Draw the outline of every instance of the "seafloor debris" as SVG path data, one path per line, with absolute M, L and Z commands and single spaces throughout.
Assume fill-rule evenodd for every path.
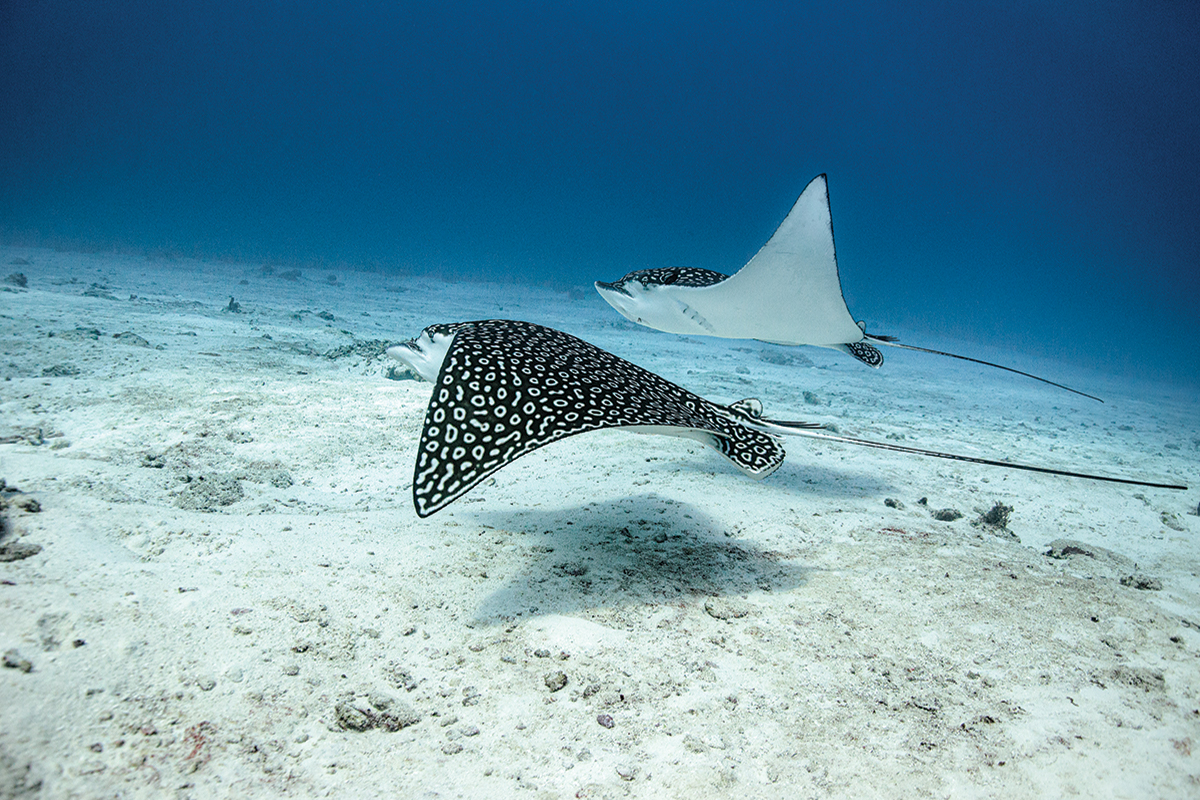
M 119 333 L 113 334 L 112 338 L 123 344 L 134 346 L 150 348 L 150 342 L 143 337 L 130 331 L 125 331 Z
M 40 503 L 33 497 L 19 497 L 10 501 L 6 495 L 19 494 L 20 490 L 14 486 L 9 486 L 4 479 L 0 478 L 0 563 L 23 560 L 39 553 L 42 549 L 41 545 L 17 541 L 3 541 L 10 532 L 7 510 L 11 506 L 15 506 L 29 513 L 39 513 L 42 509 Z
M 387 340 L 371 339 L 373 340 L 358 340 L 352 343 L 332 349 L 324 353 L 323 357 L 334 360 L 350 356 L 355 356 L 369 360 L 382 359 L 386 354 L 386 350 L 395 343 Z
M 978 523 L 992 526 L 1000 528 L 1007 528 L 1007 523 L 1014 508 L 997 501 L 992 508 L 977 519 Z
M 1111 578 L 1117 578 L 1121 585 L 1135 589 L 1156 591 L 1162 589 L 1162 582 L 1160 578 L 1142 573 L 1137 565 L 1132 559 L 1101 547 L 1078 541 L 1059 538 L 1051 543 L 1045 555 L 1051 558 L 1069 561 L 1073 570 L 1086 565 L 1086 572 Z
M 376 697 L 369 704 L 360 700 L 338 702 L 335 707 L 335 716 L 340 727 L 347 730 L 365 731 L 375 727 L 391 732 L 399 731 L 420 721 L 422 715 L 406 704 L 400 701 Z
M 803 354 L 786 352 L 780 349 L 760 350 L 757 356 L 764 362 L 781 366 L 813 366 L 813 362 Z
M 727 621 L 733 619 L 739 619 L 749 614 L 749 609 L 737 603 L 721 598 L 716 598 L 705 602 L 704 607 L 705 612 L 711 617 L 718 620 Z
M 1140 590 L 1160 591 L 1162 587 L 1161 579 L 1154 577 L 1141 574 L 1133 574 L 1121 577 L 1119 582 L 1123 586 L 1131 587 Z
M 1014 509 L 1013 507 L 997 501 L 988 512 L 980 512 L 980 516 L 975 519 L 972 524 L 1000 537 L 1019 541 L 1018 536 L 1007 527 L 1010 516 Z
M 112 294 L 107 286 L 99 283 L 92 283 L 89 287 L 82 292 L 83 296 L 91 297 L 116 301 L 118 298 Z
M 101 331 L 97 328 L 81 326 L 75 328 L 67 331 L 61 331 L 56 333 L 50 332 L 48 336 L 71 341 L 98 340 L 101 335 Z
M 551 693 L 557 692 L 566 686 L 568 682 L 568 677 L 564 672 L 560 671 L 549 673 L 544 677 L 544 683 Z
M 42 370 L 42 377 L 70 377 L 82 374 L 82 370 L 70 364 L 60 364 L 47 367 Z
M 1182 532 L 1186 530 L 1179 517 L 1176 513 L 1169 511 L 1162 511 L 1160 515 L 1160 520 L 1163 525 L 1173 530 Z
M 187 474 L 181 478 L 186 487 L 175 495 L 177 506 L 190 510 L 213 511 L 220 507 L 231 505 L 243 499 L 244 491 L 239 480 L 232 474 L 209 473 L 205 474 Z
M 15 541 L 0 544 L 0 562 L 11 562 L 26 559 L 42 551 L 42 545 Z
M 32 671 L 33 667 L 31 662 L 25 658 L 16 649 L 10 649 L 3 654 L 3 667 L 17 669 L 23 672 L 28 673 Z

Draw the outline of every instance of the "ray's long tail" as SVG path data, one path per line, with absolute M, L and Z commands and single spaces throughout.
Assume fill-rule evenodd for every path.
M 823 432 L 815 428 L 813 423 L 775 420 L 760 417 L 749 424 L 769 433 L 802 436 L 892 451 L 1011 469 L 1115 483 L 1175 490 L 1186 490 L 1188 486 L 1077 472 L 1073 471 L 934 451 Z
M 878 336 L 864 333 L 865 337 L 871 341 L 898 348 L 944 356 L 962 360 L 1007 371 L 1024 376 L 1102 403 L 1103 399 L 1036 375 L 1013 368 L 965 356 L 937 350 L 899 343 L 893 337 L 885 336 Z

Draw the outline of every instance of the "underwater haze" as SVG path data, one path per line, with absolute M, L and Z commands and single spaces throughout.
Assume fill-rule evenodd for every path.
M 0 6 L 0 239 L 8 243 L 395 271 L 586 286 L 638 269 L 682 264 L 733 273 L 767 240 L 812 176 L 827 172 L 843 287 L 851 311 L 876 333 L 918 330 L 1071 361 L 1112 374 L 1200 384 L 1200 174 L 1200 5 L 1192 2 L 659 3 L 247 2 L 185 3 L 5 0 Z

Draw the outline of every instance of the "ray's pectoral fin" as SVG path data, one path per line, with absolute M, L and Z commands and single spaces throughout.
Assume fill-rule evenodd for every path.
M 836 345 L 835 348 L 844 352 L 873 368 L 878 368 L 884 363 L 883 353 L 877 348 L 865 341 L 854 342 Z

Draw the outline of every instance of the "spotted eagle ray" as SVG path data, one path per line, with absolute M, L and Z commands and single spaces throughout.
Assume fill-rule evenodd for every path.
M 419 517 L 426 517 L 446 507 L 495 472 L 531 451 L 574 434 L 609 428 L 689 438 L 710 446 L 754 479 L 767 477 L 781 465 L 785 455 L 780 435 L 804 435 L 853 444 L 995 466 L 1161 488 L 1185 487 L 1094 475 L 930 451 L 820 432 L 822 424 L 764 418 L 760 401 L 750 398 L 725 406 L 715 404 L 655 374 L 569 334 L 527 322 L 506 319 L 430 325 L 415 339 L 387 349 L 387 353 L 434 386 L 424 421 L 412 483 L 414 506 Z
M 835 249 L 826 175 L 822 173 L 810 182 L 769 241 L 733 276 L 702 268 L 674 267 L 633 271 L 613 283 L 594 282 L 599 294 L 628 320 L 669 333 L 755 340 L 784 345 L 813 345 L 841 350 L 876 369 L 885 359 L 874 343 L 945 356 L 1010 371 L 1101 402 L 1100 398 L 1020 370 L 956 354 L 899 343 L 893 336 L 867 334 L 865 323 L 853 320 L 842 293 Z

